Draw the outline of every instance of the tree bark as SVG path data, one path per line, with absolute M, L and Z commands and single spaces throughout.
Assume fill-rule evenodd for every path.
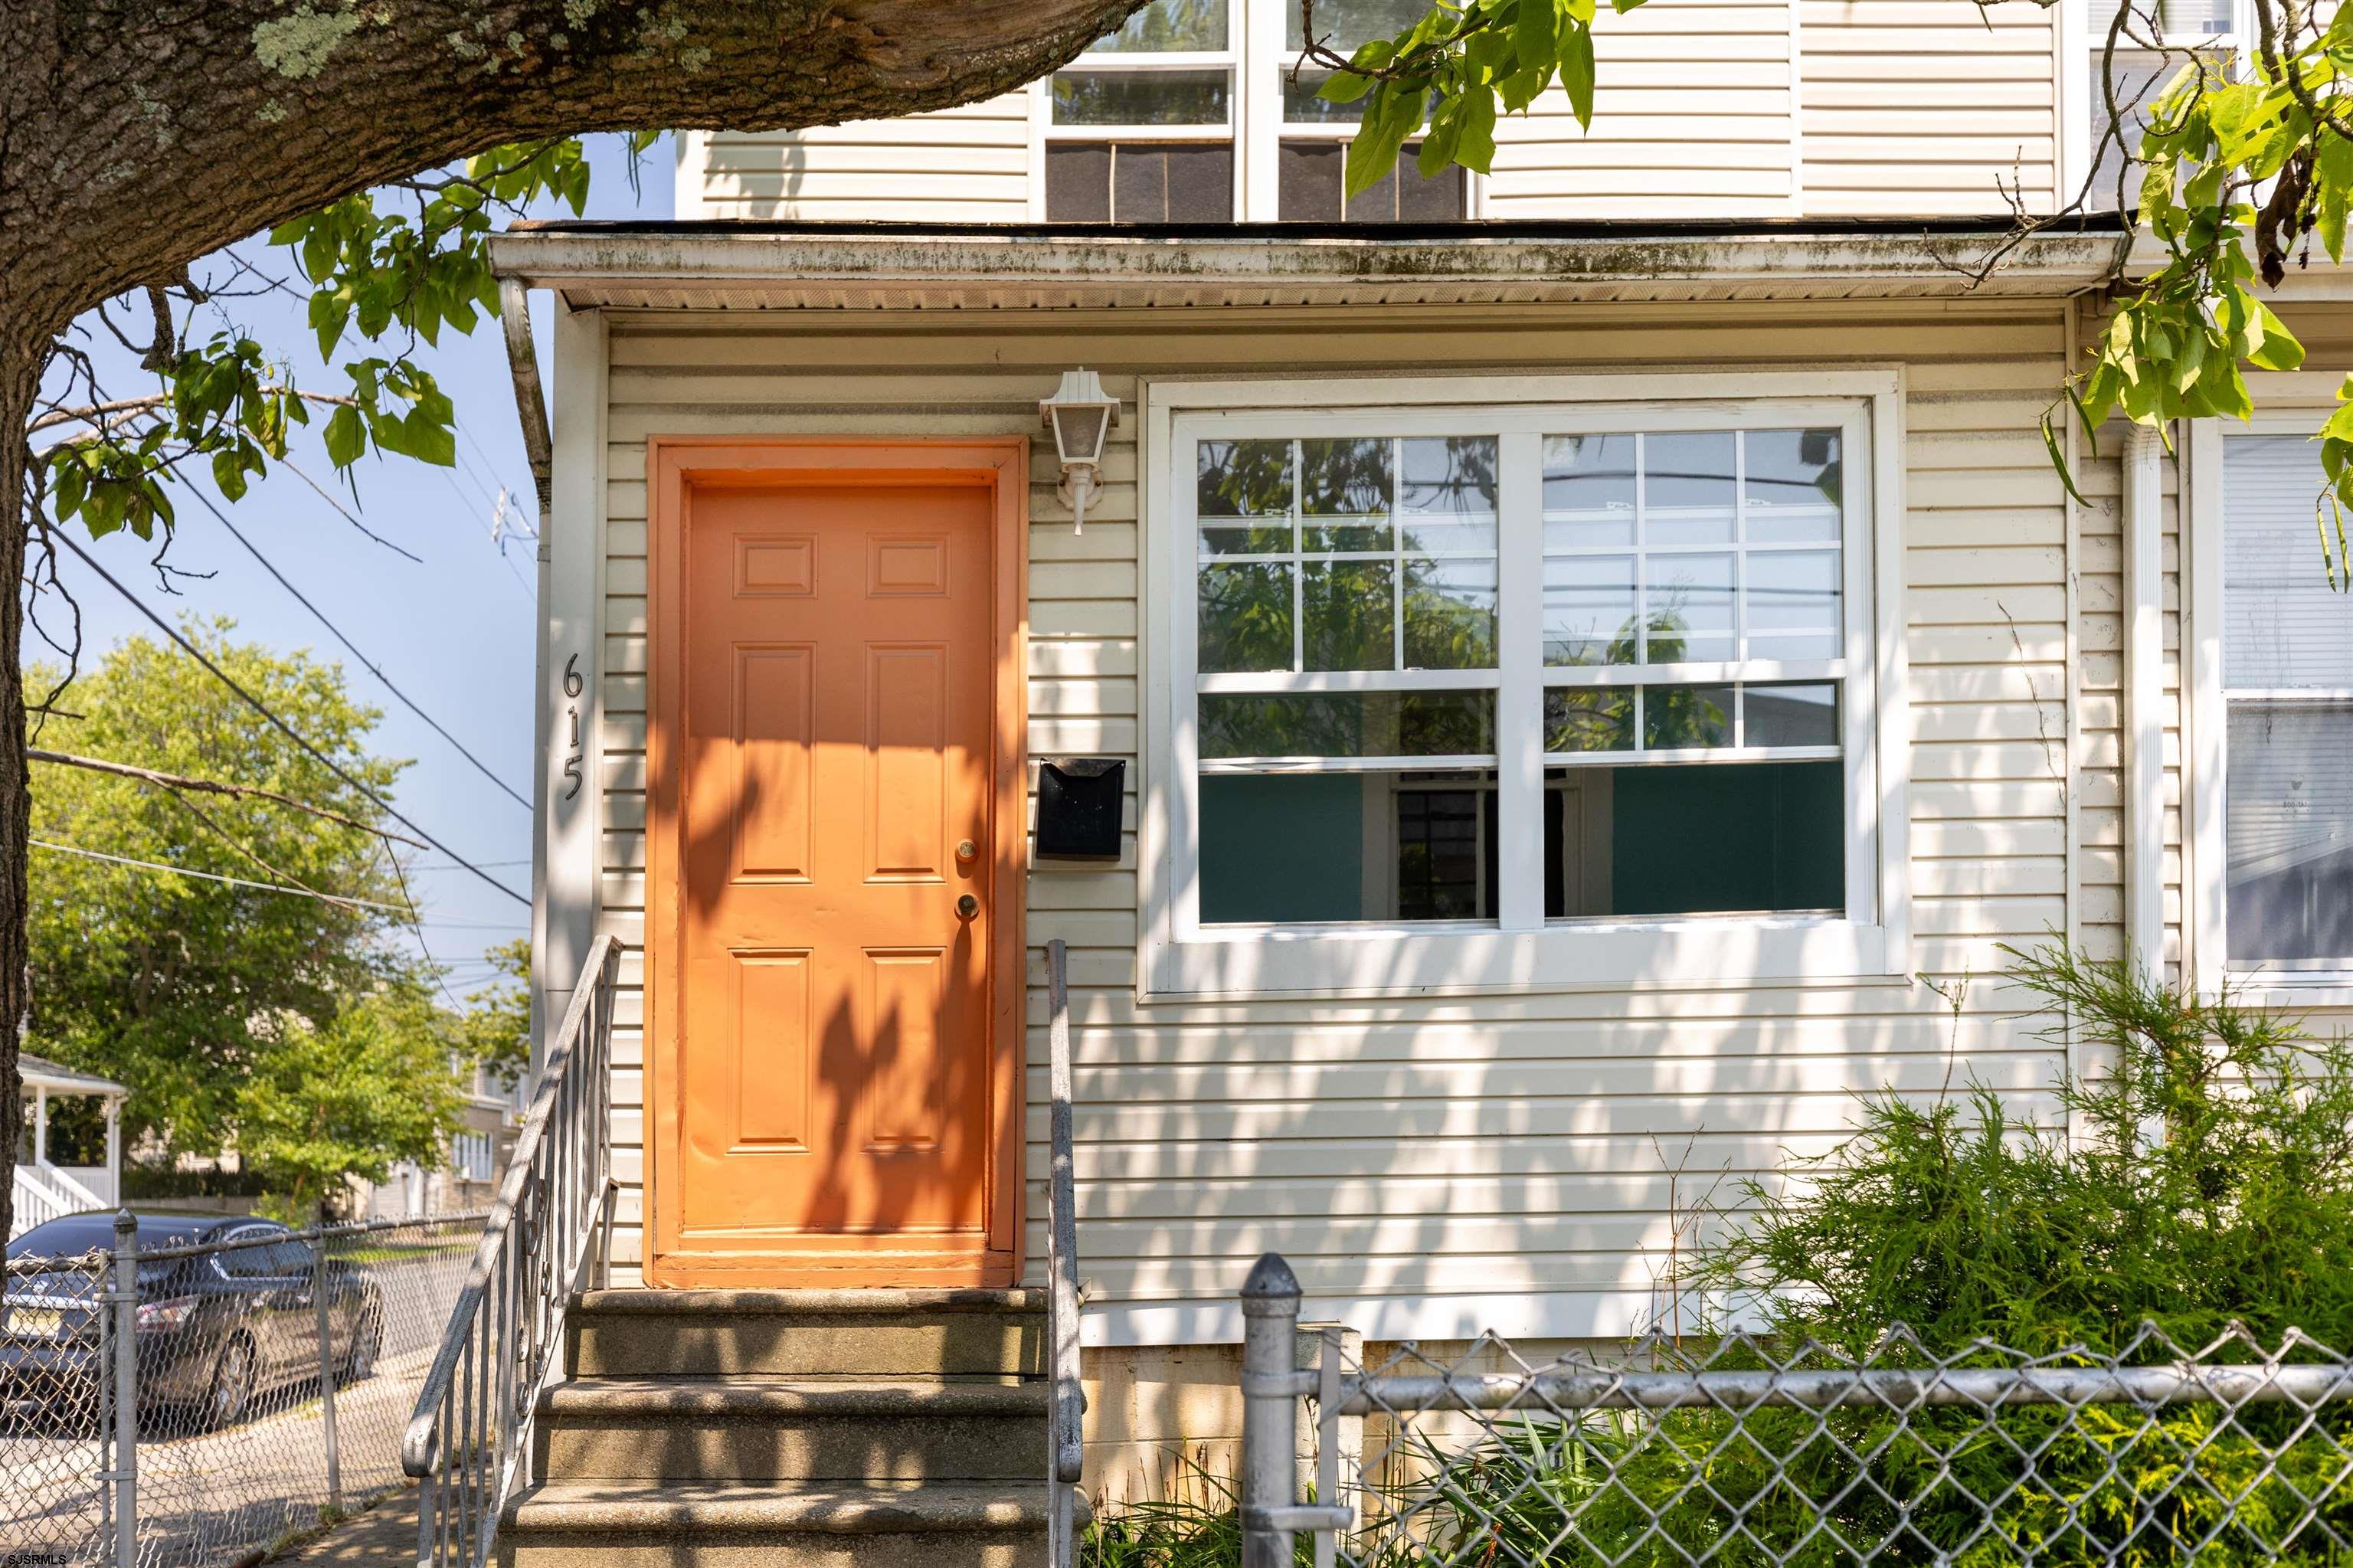
M 1138 7 L 1142 0 L 0 0 L 0 430 L 9 431 L 0 473 L 9 497 L 25 496 L 25 430 L 49 344 L 82 313 L 125 290 L 172 280 L 202 256 L 353 192 L 444 164 L 501 143 L 638 128 L 787 129 L 948 107 L 1005 91 L 1051 71 Z M 22 595 L 12 593 L 0 621 L 0 1178 L 12 1173 L 21 1113 L 17 1056 L 26 994 L 27 772 L 21 670 Z M 22 583 L 27 513 L 18 498 L 14 522 L 0 524 L 0 578 Z M 0 1180 L 0 1234 L 13 1217 L 13 1180 Z

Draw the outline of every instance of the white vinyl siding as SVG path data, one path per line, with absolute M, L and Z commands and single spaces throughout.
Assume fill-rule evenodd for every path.
M 1802 12 L 1802 208 L 1809 216 L 1948 214 L 1996 217 L 2011 210 L 2005 190 L 2015 188 L 2030 211 L 2048 211 L 2054 203 L 2058 134 L 2056 6 L 1951 6 L 1939 0 L 1799 0 Z
M 1604 12 L 1596 26 L 1598 90 L 1593 129 L 1581 132 L 1558 90 L 1498 123 L 1494 169 L 1477 183 L 1473 213 L 1500 219 L 1732 217 L 2007 214 L 2012 189 L 2032 212 L 2056 205 L 2062 136 L 2058 9 L 2028 5 L 1955 6 L 1951 0 L 1657 0 L 1623 16 Z M 1009 223 L 1044 214 L 1038 174 L 1043 110 L 1037 94 L 1024 90 L 948 111 L 786 133 L 690 132 L 680 138 L 679 217 Z M 1270 128 L 1245 123 L 1246 141 Z
M 1136 397 L 1142 377 L 1256 377 L 1520 369 L 1903 365 L 1904 623 L 1911 717 L 1911 969 L 1968 982 L 1960 1018 L 1911 980 L 1600 985 L 1403 1001 L 1139 1002 L 1135 765 L 1119 864 L 1034 871 L 1029 887 L 1029 1267 L 1042 1255 L 1044 940 L 1071 943 L 1082 1269 L 1101 1286 L 1088 1310 L 1092 1336 L 1178 1344 L 1230 1337 L 1232 1293 L 1258 1251 L 1285 1250 L 1312 1293 L 1310 1316 L 1344 1316 L 1373 1337 L 1621 1331 L 1651 1309 L 1675 1212 L 1792 1154 L 1824 1152 L 1846 1134 L 1857 1095 L 1887 1086 L 1922 1097 L 1977 1080 L 2041 1111 L 2062 1059 L 2016 1018 L 1998 943 L 2030 945 L 2066 921 L 2067 831 L 2050 731 L 2065 734 L 2067 578 L 2063 497 L 2034 429 L 2064 366 L 2058 309 L 1962 303 L 1828 305 L 1208 311 L 793 318 L 678 312 L 612 314 L 605 476 L 601 928 L 643 940 L 647 439 L 649 435 L 1034 436 L 1037 403 L 1071 364 L 1091 366 L 1125 406 L 1082 536 L 1072 535 L 1050 445 L 1032 452 L 1029 751 L 1142 756 Z M 638 1258 L 641 1207 L 640 956 L 625 960 L 616 1085 L 623 1278 Z M 564 537 L 593 536 L 595 519 L 564 517 Z
M 788 132 L 696 132 L 681 134 L 676 203 L 678 217 L 965 223 L 1018 222 L 1030 216 L 1030 94 L 1025 90 L 955 109 L 886 121 L 868 121 Z
M 1504 218 L 1788 216 L 1797 199 L 1792 82 L 1793 0 L 1713 0 L 1705 5 L 1651 4 L 1620 16 L 1605 12 L 1596 25 L 1597 100 L 1591 131 L 1580 130 L 1564 92 L 1550 90 L 1523 114 L 1498 118 L 1494 166 L 1483 183 L 1482 217 Z

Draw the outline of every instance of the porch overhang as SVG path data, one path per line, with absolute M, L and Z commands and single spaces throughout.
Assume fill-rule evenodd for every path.
M 500 275 L 555 291 L 573 308 L 823 311 L 967 311 L 1746 301 L 2064 298 L 2102 285 L 2114 263 L 2122 231 L 2111 217 L 2019 238 L 2005 218 L 1940 220 L 1792 220 L 1778 223 L 1467 223 L 1376 230 L 1293 225 L 1176 226 L 1113 229 L 1031 225 L 994 228 L 702 221 L 657 224 L 524 220 L 491 241 L 491 260 Z

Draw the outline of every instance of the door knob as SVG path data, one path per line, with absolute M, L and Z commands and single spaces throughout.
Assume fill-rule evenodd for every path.
M 979 910 L 979 902 L 976 895 L 966 893 L 958 898 L 956 906 L 957 914 L 960 919 L 969 920 L 975 917 Z
M 972 839 L 965 839 L 959 842 L 955 847 L 955 857 L 960 863 L 971 863 L 977 855 L 977 847 Z

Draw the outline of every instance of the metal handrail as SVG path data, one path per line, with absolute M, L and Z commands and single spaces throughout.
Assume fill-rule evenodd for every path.
M 1046 944 L 1050 1010 L 1050 1139 L 1048 1255 L 1048 1343 L 1051 1385 L 1048 1444 L 1049 1560 L 1053 1568 L 1070 1568 L 1074 1553 L 1075 1487 L 1082 1476 L 1084 1398 L 1081 1377 L 1080 1319 L 1082 1306 L 1078 1272 L 1073 1160 L 1072 1087 L 1065 943 L 1058 938 Z
M 403 1470 L 420 1481 L 418 1568 L 482 1568 L 491 1558 L 498 1519 L 528 1454 L 531 1417 L 541 1386 L 561 1358 L 566 1308 L 599 1261 L 596 1234 L 610 1224 L 610 1033 L 620 948 L 609 934 L 593 945 L 541 1073 L 537 1089 L 517 1138 L 475 1257 L 403 1437 Z

